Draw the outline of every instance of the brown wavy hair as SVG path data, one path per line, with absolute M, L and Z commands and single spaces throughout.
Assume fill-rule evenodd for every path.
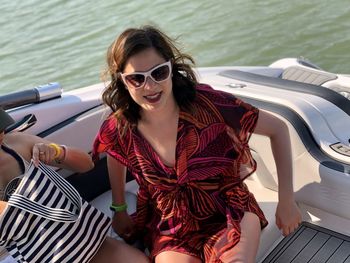
M 140 106 L 133 100 L 123 82 L 120 75 L 123 71 L 128 60 L 132 56 L 140 52 L 153 47 L 166 61 L 170 60 L 172 63 L 172 72 L 173 92 L 176 102 L 182 110 L 191 110 L 191 105 L 195 97 L 196 91 L 196 86 L 198 83 L 195 73 L 192 68 L 195 63 L 191 56 L 180 52 L 180 50 L 175 46 L 176 41 L 165 34 L 158 29 L 152 26 L 144 26 L 140 28 L 130 28 L 121 33 L 119 37 L 109 46 L 107 53 L 107 68 L 105 74 L 110 77 L 110 81 L 103 93 L 102 98 L 104 103 L 110 107 L 114 114 L 119 119 L 125 119 L 130 125 L 136 125 L 140 117 Z

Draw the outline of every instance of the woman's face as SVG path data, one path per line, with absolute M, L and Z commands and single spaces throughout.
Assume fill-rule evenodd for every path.
M 140 106 L 143 111 L 147 112 L 152 111 L 152 112 L 169 109 L 169 103 L 174 104 L 175 100 L 172 91 L 171 65 L 170 63 L 166 64 L 167 61 L 152 48 L 149 48 L 132 56 L 128 59 L 124 69 L 123 76 L 124 74 L 123 80 L 133 100 Z M 151 76 L 148 75 L 145 79 L 143 75 L 126 75 L 135 72 L 144 73 L 148 72 Z

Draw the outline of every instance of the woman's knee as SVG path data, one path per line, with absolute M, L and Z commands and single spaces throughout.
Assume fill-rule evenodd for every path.
M 129 245 L 124 242 L 107 237 L 101 246 L 98 252 L 92 260 L 91 263 L 120 263 L 118 262 L 125 263 L 129 262 L 132 263 L 137 262 L 144 263 L 148 263 L 150 262 L 147 256 L 139 250 Z

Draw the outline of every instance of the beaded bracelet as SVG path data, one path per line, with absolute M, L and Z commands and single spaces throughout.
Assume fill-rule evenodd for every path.
M 127 210 L 127 204 L 117 205 L 116 205 L 112 203 L 110 206 L 110 210 L 116 212 L 122 212 Z

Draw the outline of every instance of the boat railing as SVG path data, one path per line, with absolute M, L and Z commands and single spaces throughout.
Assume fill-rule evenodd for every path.
M 14 108 L 34 103 L 38 103 L 49 100 L 61 97 L 63 92 L 61 85 L 57 82 L 54 82 L 38 86 L 33 88 L 15 92 L 7 94 L 0 96 L 0 106 L 5 110 Z

